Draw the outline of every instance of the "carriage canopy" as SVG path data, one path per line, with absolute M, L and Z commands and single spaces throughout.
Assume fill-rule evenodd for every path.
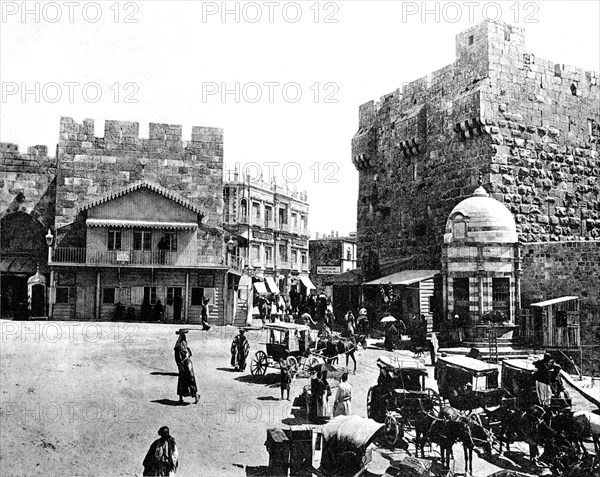
M 436 374 L 435 377 L 438 382 L 438 386 L 440 390 L 440 394 L 445 395 L 449 394 L 452 390 L 456 390 L 467 384 L 471 385 L 473 391 L 484 391 L 498 388 L 499 367 L 476 359 L 463 356 L 449 356 L 438 358 L 435 370 Z
M 510 359 L 502 361 L 502 372 L 501 377 L 502 383 L 502 387 L 516 397 L 519 405 L 526 405 L 529 403 L 535 403 L 536 398 L 535 379 L 536 368 L 531 361 L 520 359 Z

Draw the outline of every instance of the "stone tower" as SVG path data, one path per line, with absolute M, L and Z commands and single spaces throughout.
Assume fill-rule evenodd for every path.
M 483 173 L 484 185 L 492 197 L 507 206 L 516 221 L 519 241 L 523 243 L 588 241 L 600 238 L 600 164 L 597 151 L 600 132 L 598 73 L 539 59 L 525 49 L 523 30 L 500 22 L 486 21 L 456 35 L 456 61 L 383 97 L 379 102 L 367 102 L 359 108 L 359 128 L 352 140 L 352 160 L 359 173 L 358 226 L 358 256 L 377 255 L 382 272 L 413 268 L 440 268 L 445 223 L 450 211 L 476 187 L 479 173 Z

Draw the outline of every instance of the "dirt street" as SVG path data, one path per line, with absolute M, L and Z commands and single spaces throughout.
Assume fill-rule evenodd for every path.
M 280 400 L 279 371 L 270 367 L 265 377 L 257 380 L 251 376 L 248 367 L 245 373 L 233 372 L 229 365 L 231 340 L 238 331 L 233 328 L 214 328 L 207 332 L 192 330 L 188 335 L 200 397 L 197 405 L 188 397 L 184 406 L 178 404 L 176 395 L 177 373 L 173 352 L 179 325 L 113 323 L 41 322 L 21 322 L 1 321 L 0 377 L 1 403 L 0 474 L 4 476 L 94 476 L 141 475 L 143 470 L 141 463 L 151 443 L 158 438 L 157 431 L 162 425 L 168 425 L 181 453 L 178 476 L 246 476 L 247 468 L 268 465 L 268 455 L 264 445 L 267 428 L 305 423 L 302 416 L 294 417 L 292 403 L 309 379 L 297 379 L 292 383 L 291 402 Z M 349 380 L 353 387 L 352 413 L 366 417 L 366 396 L 369 387 L 376 383 L 378 372 L 376 358 L 388 352 L 370 347 L 357 353 L 358 371 Z M 261 331 L 248 331 L 251 356 L 264 346 L 265 339 Z M 496 466 L 476 458 L 475 475 L 487 475 L 497 470 Z M 385 471 L 386 461 L 376 454 L 371 471 Z M 462 470 L 462 452 L 456 447 L 457 470 Z M 435 387 L 431 371 L 428 385 Z

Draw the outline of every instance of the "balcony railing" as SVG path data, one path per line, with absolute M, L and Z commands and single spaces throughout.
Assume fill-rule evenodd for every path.
M 271 260 L 265 260 L 265 267 L 268 268 L 273 268 L 274 266 L 274 262 L 271 258 Z
M 251 266 L 256 267 L 261 267 L 263 266 L 263 262 L 261 258 L 251 258 L 250 262 Z
M 270 229 L 275 229 L 276 227 L 276 225 L 274 221 L 272 220 L 265 220 L 264 223 L 264 227 Z
M 167 251 L 148 251 L 132 250 L 110 251 L 87 250 L 86 248 L 62 247 L 54 249 L 52 263 L 93 264 L 103 265 L 110 264 L 125 266 L 130 265 L 178 266 L 227 265 L 221 256 L 211 254 L 200 254 L 194 251 L 171 252 Z M 231 257 L 230 266 L 239 269 L 243 266 L 243 261 L 236 257 Z

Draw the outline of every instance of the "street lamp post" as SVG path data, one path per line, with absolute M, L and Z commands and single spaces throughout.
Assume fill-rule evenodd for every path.
M 52 307 L 54 300 L 54 271 L 50 269 L 49 293 L 47 294 L 48 298 L 47 307 L 47 316 L 50 317 L 52 311 Z M 48 229 L 48 232 L 45 237 L 48 248 L 48 254 L 47 263 L 49 268 L 52 261 L 52 247 L 54 242 L 54 238 L 51 229 Z
M 234 263 L 233 257 L 233 253 L 235 248 L 235 244 L 230 235 L 228 242 L 227 243 L 228 258 L 229 256 L 228 263 L 229 261 L 228 266 L 233 266 L 233 261 Z

